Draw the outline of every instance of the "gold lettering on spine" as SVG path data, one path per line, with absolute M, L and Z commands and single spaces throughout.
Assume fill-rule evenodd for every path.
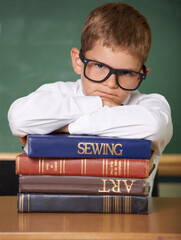
M 59 164 L 60 166 L 59 169 L 60 167 L 59 174 L 62 175 L 62 161 L 63 160 L 59 159 Z
M 105 144 L 103 144 L 103 155 L 106 155 L 105 149 L 106 151 L 105 147 Z M 102 147 L 102 144 L 101 145 Z
M 130 213 L 132 213 L 131 202 L 132 202 L 132 198 L 130 196 Z
M 131 176 L 130 175 L 129 170 L 129 158 L 127 161 L 127 177 Z
M 116 213 L 119 213 L 119 196 L 116 196 Z
M 131 213 L 131 203 L 130 205 L 131 201 L 131 197 L 129 196 L 125 196 L 125 212 L 126 214 Z
M 114 209 L 115 213 L 121 213 L 121 196 L 115 196 L 115 200 L 114 198 L 115 204 L 115 211 Z
M 123 197 L 122 200 L 122 213 L 125 213 L 125 197 Z
M 106 206 L 107 208 L 106 203 L 107 197 L 105 195 L 104 197 L 104 213 L 108 212 L 107 211 L 107 209 Z
M 126 160 L 124 158 L 124 177 L 126 177 Z
M 128 213 L 131 213 L 130 203 L 131 199 L 131 197 L 128 197 Z
M 103 196 L 104 200 L 104 213 L 106 213 L 106 196 Z
M 42 174 L 44 174 L 44 159 L 42 159 Z
M 108 197 L 109 196 L 105 195 L 105 213 L 108 213 Z
M 97 143 L 85 142 L 81 142 L 79 143 L 78 144 L 78 154 L 92 154 L 97 155 L 95 154 L 102 155 L 100 154 L 105 155 L 111 154 L 113 157 L 114 155 L 118 156 L 122 155 L 123 150 L 122 148 L 122 144 L 113 144 L 112 142 L 111 146 L 109 143 Z
M 84 174 L 86 177 L 86 158 L 84 161 Z
M 119 145 L 122 149 L 122 145 L 123 144 L 116 144 L 114 148 L 114 151 L 115 155 L 122 155 L 123 149 L 119 150 L 121 151 L 117 152 L 116 153 L 116 149 Z M 114 145 L 113 144 L 113 146 L 114 146 Z
M 105 176 L 104 171 L 105 159 L 103 159 L 103 172 L 102 170 L 103 178 Z
M 106 213 L 108 213 L 108 196 L 106 196 Z
M 125 196 L 125 214 L 129 213 L 128 212 L 128 198 L 129 197 Z
M 66 162 L 64 158 L 63 163 L 63 175 L 65 175 L 65 164 Z
M 83 146 L 80 146 L 85 143 L 81 142 L 79 143 L 78 144 L 78 149 L 81 149 L 83 151 L 78 150 L 78 154 L 84 154 L 84 150 Z
M 95 144 L 94 143 L 90 143 L 91 146 L 92 146 L 93 152 L 95 156 L 96 154 L 100 155 L 103 147 L 103 143 L 101 143 L 101 147 L 99 148 L 99 143 L 95 143 Z M 104 154 L 104 150 L 103 150 L 103 155 L 106 155 Z M 97 147 L 95 148 L 95 147 Z M 95 146 L 94 146 L 95 145 Z
M 92 151 L 90 149 L 91 147 L 87 145 L 90 143 L 85 143 L 85 154 L 92 154 Z M 92 145 L 91 143 L 90 145 Z
M 85 160 L 81 159 L 81 176 L 83 176 L 83 165 L 84 161 Z
M 129 193 L 131 189 L 133 184 L 136 180 L 131 180 L 130 179 L 131 183 L 130 185 L 127 184 L 127 180 L 121 180 L 124 182 L 127 192 Z
M 119 160 L 118 163 L 118 175 L 121 176 L 121 160 Z
M 110 163 L 110 175 L 112 176 L 114 173 L 114 161 L 111 160 Z
M 38 162 L 39 160 L 39 174 L 41 174 L 41 158 L 39 158 Z
M 22 212 L 24 212 L 24 193 L 22 196 Z
M 54 172 L 55 171 L 57 171 L 57 166 L 58 168 L 57 164 L 58 165 L 56 161 L 54 166 L 52 164 L 52 167 L 54 167 Z
M 117 182 L 117 186 L 114 180 L 112 179 L 109 180 L 113 183 L 114 186 L 112 187 L 112 191 L 116 193 L 121 193 L 120 188 L 120 184 L 121 180 L 116 180 Z M 117 188 L 117 192 L 116 189 L 115 188 Z
M 126 196 L 125 199 L 125 212 L 126 214 L 129 213 L 129 197 Z
M 108 174 L 108 159 L 106 159 L 106 177 Z
M 111 189 L 107 190 L 106 189 L 106 185 L 107 179 L 101 179 L 103 182 L 103 189 L 101 190 L 102 189 L 98 189 L 98 192 L 109 192 L 110 190 Z
M 114 201 L 113 208 L 114 212 L 117 213 L 117 195 L 116 197 L 115 195 L 114 199 L 113 203 Z
M 126 195 L 123 200 L 124 204 L 124 214 L 126 214 L 126 197 L 127 199 Z
M 110 197 L 108 195 L 104 195 L 103 198 L 103 213 L 109 213 L 111 208 L 109 207 L 111 206 L 110 203 Z
M 106 155 L 108 155 L 108 150 L 109 148 L 109 152 L 112 154 L 110 155 L 114 155 L 114 144 L 112 144 L 112 149 L 111 149 L 109 144 L 106 144 Z M 117 155 L 116 152 L 115 154 Z

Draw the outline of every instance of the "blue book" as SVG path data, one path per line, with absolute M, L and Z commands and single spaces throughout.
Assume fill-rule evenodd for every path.
M 59 134 L 51 134 L 49 135 L 27 135 L 27 142 L 24 148 L 25 153 L 30 157 L 34 157 L 69 158 L 119 158 L 142 159 L 151 159 L 151 141 L 144 139 L 124 139 L 109 137 L 104 137 L 88 135 L 81 135 Z
M 103 195 L 69 194 L 62 194 L 28 193 L 18 193 L 17 198 L 18 196 L 18 212 L 21 213 L 45 212 L 78 213 L 110 213 L 131 214 L 148 214 L 148 196 L 127 196 Z

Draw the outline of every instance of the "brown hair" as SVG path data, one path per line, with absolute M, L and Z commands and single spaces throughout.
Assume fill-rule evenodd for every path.
M 87 51 L 92 49 L 96 43 L 96 42 L 100 41 L 104 46 L 109 47 L 115 50 L 115 48 L 121 48 L 126 49 L 134 56 L 138 57 L 142 64 L 146 61 L 148 56 L 151 45 L 151 31 L 148 23 L 145 17 L 141 14 L 135 9 L 129 5 L 124 3 L 107 3 L 98 7 L 91 12 L 88 16 L 86 20 L 82 31 L 81 40 L 81 47 L 84 53 Z

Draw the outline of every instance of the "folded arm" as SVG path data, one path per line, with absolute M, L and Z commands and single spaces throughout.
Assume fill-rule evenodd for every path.
M 138 102 L 136 105 L 128 105 L 110 108 L 105 106 L 101 110 L 86 114 L 69 124 L 69 132 L 72 134 L 88 134 L 104 136 L 111 136 L 123 138 L 142 138 L 151 139 L 153 148 L 155 150 L 157 155 L 160 155 L 170 140 L 172 135 L 172 122 L 171 117 L 170 108 L 165 98 L 157 94 L 152 94 Z
M 100 98 L 95 96 L 93 97 L 77 96 L 69 89 L 70 87 L 62 83 L 61 90 L 59 89 L 59 85 L 53 84 L 49 84 L 41 87 L 36 91 L 25 97 L 19 99 L 14 102 L 11 106 L 8 113 L 8 118 L 10 127 L 13 135 L 20 136 L 25 136 L 28 134 L 48 134 L 57 130 L 65 126 L 85 114 L 90 112 L 99 110 L 102 106 L 102 102 Z M 63 92 L 67 92 L 69 93 L 65 95 Z

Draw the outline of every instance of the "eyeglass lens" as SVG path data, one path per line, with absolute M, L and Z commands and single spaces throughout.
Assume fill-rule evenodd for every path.
M 91 61 L 90 61 L 86 63 L 85 70 L 85 75 L 90 79 L 94 81 L 102 81 L 107 77 L 110 72 L 111 71 L 109 67 L 103 64 L 97 62 Z M 126 70 L 121 70 L 123 71 L 119 71 L 119 73 L 117 76 L 118 84 L 122 87 L 126 89 L 133 89 L 137 87 L 139 85 L 141 78 L 140 74 L 132 71 Z

